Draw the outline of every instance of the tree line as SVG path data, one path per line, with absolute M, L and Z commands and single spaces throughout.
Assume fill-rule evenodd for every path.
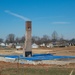
M 35 43 L 39 45 L 44 43 L 46 45 L 51 42 L 58 42 L 56 41 L 63 43 L 65 40 L 65 42 L 70 41 L 71 42 L 75 42 L 75 39 L 67 40 L 62 37 L 64 36 L 59 37 L 57 32 L 55 31 L 54 31 L 51 36 L 51 37 L 47 35 L 43 35 L 42 37 L 36 36 L 32 36 L 32 43 Z M 1 37 L 0 39 L 0 43 L 4 42 L 5 43 L 9 43 L 7 44 L 12 43 L 24 43 L 25 41 L 25 36 L 20 37 L 22 38 L 17 37 L 16 38 L 14 34 L 9 34 L 9 36 L 8 34 L 5 40 L 5 42 Z

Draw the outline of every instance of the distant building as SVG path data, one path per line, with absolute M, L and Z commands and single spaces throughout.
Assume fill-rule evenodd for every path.
M 54 47 L 52 43 L 51 43 L 46 46 L 49 48 L 53 48 Z
M 22 46 L 16 46 L 17 51 L 18 50 L 22 50 L 23 49 Z
M 44 43 L 39 46 L 44 47 L 45 47 L 45 44 Z
M 0 46 L 6 46 L 5 43 L 0 43 Z
M 33 45 L 32 43 L 32 48 L 39 48 L 39 46 L 38 45 L 34 43 Z
M 6 43 L 6 47 L 8 47 L 10 45 Z
M 17 50 L 23 50 L 23 48 L 24 44 L 22 43 L 17 43 L 15 47 Z

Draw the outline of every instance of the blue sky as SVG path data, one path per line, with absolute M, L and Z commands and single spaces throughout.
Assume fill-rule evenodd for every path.
M 8 34 L 12 33 L 19 37 L 23 36 L 25 33 L 25 21 L 27 20 L 31 20 L 32 22 L 32 29 L 33 27 L 32 34 L 34 36 L 40 36 L 40 37 L 46 34 L 47 35 L 51 36 L 54 30 L 55 31 L 58 33 L 58 34 L 60 38 L 62 34 L 64 38 L 68 39 L 75 38 L 75 0 L 0 0 L 0 38 L 6 39 L 4 38 L 6 38 Z

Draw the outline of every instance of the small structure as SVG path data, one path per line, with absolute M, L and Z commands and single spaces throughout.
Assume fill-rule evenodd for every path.
M 39 46 L 38 45 L 34 43 L 33 45 L 32 43 L 32 48 L 39 48 Z
M 39 46 L 44 47 L 45 47 L 45 44 L 44 43 Z
M 16 47 L 17 50 L 21 50 L 22 48 L 22 46 L 18 45 Z
M 4 47 L 5 45 L 5 43 L 0 43 L 0 46 Z
M 54 47 L 52 43 L 51 43 L 46 46 L 49 48 L 53 48 Z

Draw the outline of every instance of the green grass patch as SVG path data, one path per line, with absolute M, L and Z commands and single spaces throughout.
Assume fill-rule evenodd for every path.
M 68 68 L 70 69 L 62 68 L 47 68 L 49 69 L 41 68 L 18 68 L 20 69 L 14 68 L 8 68 L 10 69 L 5 69 L 1 71 L 1 75 L 69 75 L 71 71 L 72 70 L 74 69 Z M 74 71 L 72 75 L 75 75 L 75 68 Z

